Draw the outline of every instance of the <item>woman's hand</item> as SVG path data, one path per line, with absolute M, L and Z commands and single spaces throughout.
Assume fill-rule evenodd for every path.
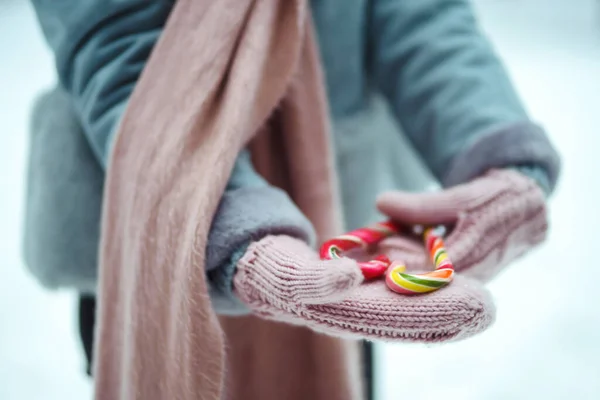
M 364 282 L 360 269 L 354 260 L 347 258 L 323 261 L 319 259 L 318 254 L 301 241 L 285 236 L 270 236 L 250 245 L 247 251 L 237 264 L 237 271 L 234 277 L 234 289 L 238 297 L 256 314 L 265 318 L 308 327 L 314 330 L 335 336 L 377 340 L 427 342 L 437 342 L 468 337 L 483 330 L 490 325 L 494 318 L 495 310 L 487 293 L 478 282 L 459 276 L 450 286 L 428 295 L 420 296 L 403 296 L 390 291 L 383 280 Z
M 436 193 L 413 194 L 398 192 L 384 193 L 378 200 L 378 208 L 394 220 L 408 225 L 417 224 L 434 225 L 441 224 L 450 225 L 452 229 L 445 242 L 456 271 L 462 274 L 483 281 L 487 281 L 497 274 L 502 268 L 544 240 L 547 232 L 547 221 L 544 194 L 534 181 L 513 170 L 492 170 L 483 176 L 468 183 L 456 186 Z M 403 258 L 408 264 L 415 266 L 426 265 L 427 261 L 425 253 L 402 238 L 389 238 L 381 244 L 381 250 L 386 252 L 392 259 Z

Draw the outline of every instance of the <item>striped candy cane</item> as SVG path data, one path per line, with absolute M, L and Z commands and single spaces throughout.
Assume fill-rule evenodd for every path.
M 446 252 L 440 229 L 427 228 L 423 234 L 424 243 L 430 255 L 431 260 L 435 267 L 434 271 L 422 274 L 407 274 L 405 265 L 397 261 L 393 262 L 384 255 L 380 255 L 370 261 L 358 263 L 365 279 L 374 279 L 385 275 L 387 287 L 398 293 L 411 295 L 432 292 L 450 283 L 454 275 L 454 268 Z M 355 230 L 327 241 L 321 248 L 319 256 L 323 259 L 334 259 L 343 257 L 342 253 L 351 250 L 360 248 L 366 250 L 384 239 L 400 232 L 400 227 L 391 220 Z
M 432 228 L 427 228 L 423 235 L 425 245 L 435 268 L 434 271 L 422 274 L 409 274 L 405 272 L 406 266 L 400 263 L 393 263 L 387 272 L 386 277 L 386 283 L 389 288 L 397 293 L 410 295 L 428 293 L 439 289 L 447 285 L 453 280 L 454 274 L 454 267 L 447 254 L 441 234 L 436 230 Z
M 320 250 L 320 257 L 325 260 L 342 258 L 342 253 L 351 250 L 360 248 L 365 250 L 383 240 L 383 239 L 398 233 L 399 231 L 396 225 L 389 221 L 358 229 L 334 238 L 323 244 Z M 384 275 L 391 262 L 387 256 L 380 255 L 372 260 L 358 263 L 366 280 L 380 277 Z

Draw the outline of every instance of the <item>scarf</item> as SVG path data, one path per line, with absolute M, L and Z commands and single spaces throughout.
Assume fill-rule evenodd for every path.
M 348 400 L 362 398 L 359 349 L 357 343 L 313 333 L 305 328 L 261 320 L 256 317 L 219 318 L 211 307 L 204 270 L 208 231 L 238 153 L 245 147 L 251 148 L 255 167 L 271 184 L 284 188 L 313 224 L 321 240 L 340 233 L 339 201 L 331 151 L 326 101 L 308 2 L 304 0 L 178 0 L 131 98 L 119 128 L 108 170 L 104 196 L 101 238 L 95 372 L 95 394 L 98 399 L 143 399 Z

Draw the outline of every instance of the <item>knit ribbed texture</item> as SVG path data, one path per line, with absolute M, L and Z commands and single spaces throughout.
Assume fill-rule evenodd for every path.
M 526 164 L 522 165 L 516 165 L 510 168 L 522 174 L 535 181 L 542 190 L 546 197 L 550 196 L 554 186 L 552 186 L 548 175 L 545 170 L 538 166 L 533 164 Z M 556 185 L 555 181 L 552 185 Z
M 348 258 L 336 260 L 321 261 L 316 253 L 302 241 L 286 236 L 269 236 L 264 239 L 251 245 L 246 253 L 238 263 L 238 271 L 234 278 L 234 285 L 241 297 L 250 305 L 267 303 L 283 311 L 293 312 L 297 307 L 306 304 L 314 304 L 325 303 L 343 299 L 349 290 L 356 288 L 363 280 L 362 274 L 356 262 Z
M 320 261 L 316 253 L 300 241 L 282 236 L 270 236 L 250 246 L 247 252 L 238 263 L 238 271 L 234 278 L 235 291 L 254 313 L 265 318 L 306 326 L 326 334 L 345 337 L 397 341 L 437 342 L 468 337 L 483 330 L 492 323 L 495 311 L 487 293 L 477 282 L 460 277 L 450 286 L 432 294 L 424 296 L 404 296 L 396 294 L 387 288 L 383 280 L 365 283 L 355 262 L 349 259 Z
M 341 303 L 307 307 L 302 316 L 310 321 L 310 326 L 325 333 L 376 340 L 422 342 L 439 342 L 466 338 L 482 331 L 494 321 L 495 311 L 492 301 L 487 293 L 478 283 L 467 278 L 458 277 L 452 284 L 445 288 L 427 295 L 415 296 L 400 295 L 388 289 L 383 281 L 374 281 L 362 285 L 347 299 Z
M 532 180 L 513 170 L 492 170 L 482 177 L 469 183 L 436 193 L 414 194 L 395 192 L 382 195 L 378 203 L 380 210 L 395 219 L 406 223 L 445 224 L 451 226 L 452 230 L 446 241 L 447 249 L 457 271 L 483 281 L 491 279 L 505 266 L 544 240 L 548 228 L 544 195 L 539 186 Z M 422 250 L 417 250 L 416 246 L 408 244 L 406 238 L 391 238 L 382 243 L 381 247 L 391 258 L 402 256 L 409 265 L 418 266 L 427 263 L 426 256 Z

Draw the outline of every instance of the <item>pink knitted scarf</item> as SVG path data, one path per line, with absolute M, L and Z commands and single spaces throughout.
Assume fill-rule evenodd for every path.
M 210 224 L 239 150 L 250 143 L 257 170 L 273 184 L 285 189 L 314 225 L 321 238 L 339 233 L 338 205 L 330 151 L 326 103 L 307 0 L 178 0 L 166 27 L 135 90 L 119 130 L 108 173 L 104 200 L 95 377 L 95 390 L 97 399 L 194 399 L 278 399 L 349 400 L 361 397 L 360 360 L 356 343 L 315 334 L 307 330 L 252 318 L 218 319 L 211 306 L 204 271 L 205 251 Z

